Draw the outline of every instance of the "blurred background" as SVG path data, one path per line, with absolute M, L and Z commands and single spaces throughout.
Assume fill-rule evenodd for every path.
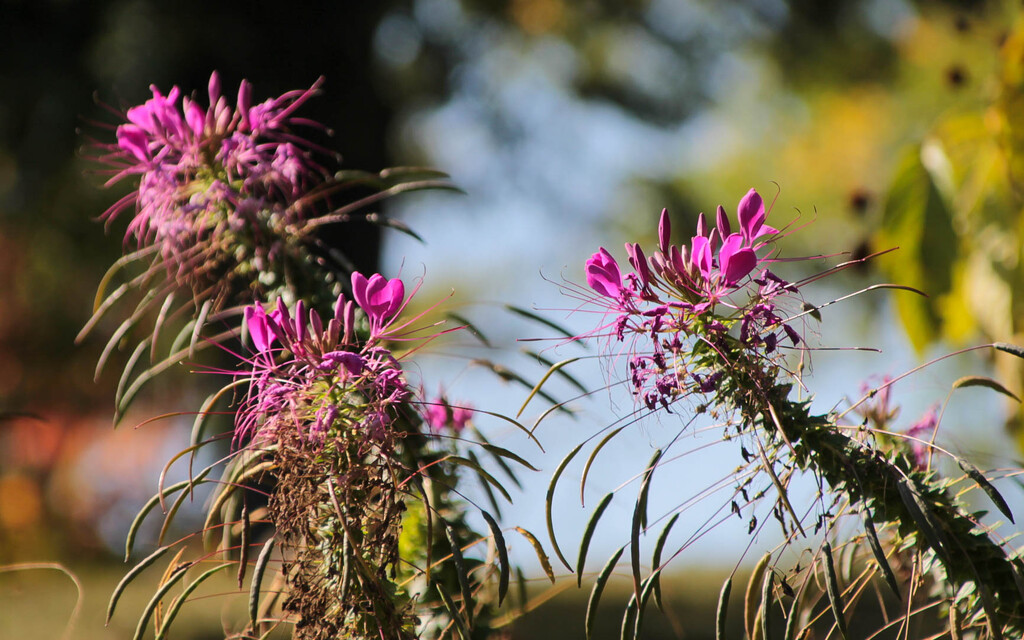
M 861 381 L 894 375 L 959 346 L 989 341 L 1021 342 L 1024 319 L 1024 30 L 1016 2 L 887 0 L 431 0 L 300 4 L 138 0 L 0 0 L 0 411 L 0 565 L 59 561 L 81 577 L 86 598 L 72 638 L 128 638 L 147 593 L 142 586 L 106 630 L 99 612 L 124 568 L 119 553 L 129 521 L 151 494 L 164 463 L 187 443 L 191 415 L 134 426 L 154 414 L 197 409 L 208 384 L 182 367 L 151 387 L 116 431 L 110 422 L 119 366 L 93 374 L 105 335 L 75 345 L 75 336 L 91 313 L 96 284 L 123 249 L 123 219 L 105 229 L 96 220 L 127 188 L 102 189 L 104 178 L 87 159 L 90 141 L 111 141 L 120 111 L 149 97 L 149 85 L 203 95 L 211 70 L 219 70 L 227 94 L 247 77 L 260 100 L 326 78 L 323 94 L 303 107 L 306 116 L 326 124 L 347 168 L 374 170 L 397 165 L 428 165 L 449 173 L 466 194 L 416 194 L 386 205 L 425 240 L 363 227 L 344 237 L 363 269 L 424 278 L 423 305 L 457 291 L 452 302 L 494 345 L 455 345 L 421 365 L 431 391 L 442 379 L 450 399 L 514 416 L 529 389 L 499 384 L 477 364 L 483 358 L 539 378 L 537 353 L 553 361 L 583 353 L 553 342 L 517 343 L 519 337 L 551 338 L 552 332 L 505 310 L 506 302 L 542 314 L 580 333 L 589 328 L 557 285 L 583 281 L 582 263 L 602 244 L 624 261 L 623 241 L 654 243 L 659 210 L 668 207 L 682 241 L 700 213 L 722 204 L 730 211 L 751 186 L 775 203 L 769 220 L 776 228 L 792 222 L 782 256 L 829 254 L 829 258 L 779 268 L 789 280 L 894 246 L 900 249 L 821 283 L 808 295 L 816 305 L 881 280 L 917 287 L 929 298 L 878 291 L 824 310 L 818 345 L 883 348 L 884 354 L 849 351 L 816 353 L 811 388 L 823 412 L 859 394 Z M 710 539 L 699 531 L 716 507 L 692 512 L 690 531 L 680 533 L 672 615 L 648 628 L 649 637 L 704 637 L 712 614 L 702 609 L 746 548 L 770 548 L 771 537 L 750 539 L 744 521 Z M 602 392 L 579 404 L 576 419 L 551 419 L 537 432 L 547 451 L 525 454 L 543 471 L 526 479 L 504 523 L 544 532 L 543 500 L 550 473 L 571 446 L 613 420 L 611 407 L 628 412 L 632 399 Z M 1022 438 L 1019 410 L 976 391 L 957 396 L 943 420 L 940 440 L 968 453 L 983 469 L 1017 464 Z M 73 584 L 55 571 L 0 572 L 0 630 L 18 629 L 14 637 L 59 637 L 75 603 Z M 1024 376 L 1013 360 L 970 355 L 946 362 L 894 388 L 907 427 L 967 373 L 992 375 L 1019 394 Z M 671 427 L 641 424 L 588 493 L 589 501 L 633 478 Z M 573 587 L 514 626 L 515 637 L 582 632 L 581 597 Z M 713 455 L 677 461 L 661 479 L 667 488 L 719 477 L 736 464 L 736 452 L 719 446 Z M 589 513 L 568 488 L 556 494 L 557 530 L 572 550 Z M 196 638 L 221 638 L 221 604 L 213 598 L 187 631 L 184 616 L 175 629 Z M 598 566 L 629 534 L 611 529 L 597 538 L 591 560 Z M 481 417 L 478 426 L 503 445 L 526 453 L 528 444 Z M 666 513 L 686 498 L 666 489 L 653 505 Z M 615 372 L 581 372 L 586 387 L 601 388 Z M 529 547 L 515 555 L 533 578 L 541 574 Z

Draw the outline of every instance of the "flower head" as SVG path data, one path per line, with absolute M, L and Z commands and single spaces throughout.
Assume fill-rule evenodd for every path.
M 591 288 L 603 296 L 617 299 L 621 298 L 625 290 L 622 284 L 622 277 L 617 262 L 605 248 L 601 248 L 587 260 L 585 265 L 586 279 Z
M 404 303 L 405 290 L 403 282 L 399 279 L 388 279 L 377 273 L 368 278 L 357 272 L 353 272 L 351 278 L 354 299 L 367 315 L 371 325 L 371 336 L 377 337 L 400 310 Z

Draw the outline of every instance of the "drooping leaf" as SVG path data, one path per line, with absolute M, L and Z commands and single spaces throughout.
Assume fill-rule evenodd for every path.
M 512 501 L 511 496 L 501 483 L 488 472 L 476 461 L 458 456 L 447 456 L 446 460 L 458 465 L 467 467 L 475 472 L 482 481 L 490 484 L 499 491 L 508 502 Z
M 570 572 L 572 568 L 561 551 L 554 533 L 553 516 L 553 497 L 558 480 L 566 467 L 581 449 L 584 443 L 580 443 L 566 455 L 555 470 L 553 474 L 547 490 L 545 501 L 545 515 L 548 534 L 557 557 Z
M 547 371 L 533 387 L 527 397 L 524 401 L 516 415 L 517 420 L 522 415 L 530 401 L 541 392 L 543 386 L 552 375 L 560 370 L 564 367 L 579 360 L 579 358 L 575 357 L 563 360 L 550 366 Z M 550 396 L 542 396 L 546 398 L 550 398 Z
M 863 518 L 865 531 L 868 543 L 875 558 L 877 564 L 887 584 L 898 598 L 901 598 L 898 582 L 887 560 L 884 550 L 879 539 L 869 510 L 865 508 L 863 512 Z
M 652 558 L 652 567 L 655 572 L 655 578 L 652 585 L 653 586 L 655 601 L 660 611 L 664 611 L 660 577 L 662 553 L 670 532 L 676 522 L 678 521 L 680 514 L 676 513 L 670 519 L 661 532 L 655 546 Z
M 250 584 L 250 591 L 248 603 L 250 622 L 254 630 L 257 628 L 258 620 L 258 607 L 262 581 L 267 567 L 269 563 L 272 551 L 276 543 L 276 538 L 271 536 L 263 545 L 258 555 L 253 569 L 253 573 Z
M 618 549 L 606 563 L 597 577 L 591 591 L 588 601 L 585 618 L 585 638 L 589 640 L 593 637 L 594 624 L 600 599 L 604 589 L 626 547 L 624 546 Z
M 472 640 L 469 632 L 464 621 L 451 597 L 440 583 L 434 583 L 437 590 L 451 618 L 457 629 L 462 640 Z
M 755 633 L 755 620 L 759 609 L 760 587 L 763 580 L 764 574 L 772 557 L 771 553 L 766 553 L 756 564 L 750 577 L 747 586 L 744 601 L 744 623 L 746 632 L 748 638 L 753 638 Z
M 580 486 L 580 497 L 581 505 L 584 505 L 584 492 L 587 479 L 592 465 L 595 460 L 598 453 L 602 450 L 604 446 L 628 425 L 624 425 L 615 429 L 608 434 L 597 444 L 588 457 L 581 475 Z
M 510 575 L 510 565 L 505 541 L 499 525 L 489 513 L 483 510 L 479 510 L 487 523 L 494 540 L 495 546 L 499 559 L 499 575 L 498 598 L 498 605 L 501 605 L 507 593 Z
M 189 596 L 206 580 L 223 569 L 232 566 L 233 563 L 226 562 L 207 570 L 186 586 L 184 590 L 174 599 L 169 607 L 162 623 L 157 631 L 154 640 L 164 640 L 167 636 L 170 627 L 177 615 Z
M 474 601 L 470 581 L 461 548 L 449 523 L 442 520 L 445 531 L 452 553 L 452 560 L 455 567 L 460 589 L 468 628 L 472 630 L 473 622 L 473 615 Z
M 959 466 L 988 496 L 993 502 L 1004 516 L 1006 516 L 1014 524 L 1014 518 L 1011 509 L 1005 500 L 998 491 L 977 467 L 965 459 L 960 457 L 956 457 Z
M 533 534 L 524 528 L 520 527 L 516 527 L 516 531 L 525 537 L 534 549 L 544 571 L 551 583 L 554 584 L 555 578 L 549 559 L 540 542 Z
M 598 522 L 613 497 L 614 493 L 607 493 L 598 505 L 588 523 L 581 541 L 576 567 L 577 579 L 577 586 L 582 587 L 582 578 L 586 557 L 592 537 Z
M 575 338 L 576 336 L 567 329 L 556 323 L 533 312 L 511 305 L 505 305 L 505 309 L 511 312 L 550 328 L 567 338 Z
M 769 569 L 765 574 L 761 596 L 760 627 L 762 640 L 772 640 L 771 632 L 772 618 L 772 607 L 774 603 L 773 591 L 775 574 L 773 570 Z
M 630 548 L 631 566 L 634 584 L 634 594 L 639 597 L 641 589 L 640 566 L 640 545 L 639 538 L 641 530 L 646 528 L 647 516 L 647 505 L 651 478 L 663 452 L 659 449 L 653 455 L 646 468 L 638 496 L 634 508 L 631 530 Z
M 1020 398 L 1006 387 L 997 381 L 991 378 L 983 376 L 964 376 L 955 381 L 952 386 L 953 390 L 965 387 L 986 387 L 1020 402 Z
M 939 558 L 949 567 L 950 563 L 944 537 L 935 522 L 930 510 L 917 491 L 911 487 L 909 478 L 898 475 L 896 477 L 898 491 L 902 501 L 918 528 L 924 536 L 929 545 Z
M 185 574 L 188 568 L 192 567 L 191 563 L 186 563 L 176 567 L 163 583 L 159 587 L 141 614 L 135 632 L 133 636 L 133 640 L 142 640 L 150 618 L 159 605 L 163 598 Z
M 126 587 L 143 571 L 150 566 L 165 553 L 171 548 L 170 545 L 158 548 L 148 556 L 135 565 L 121 580 L 115 588 L 111 596 L 106 613 L 105 623 L 109 624 L 111 618 L 115 610 L 117 603 Z
M 733 578 L 730 576 L 725 581 L 720 592 L 716 612 L 716 640 L 726 640 L 725 632 L 729 600 L 731 592 Z
M 588 389 L 572 375 L 565 371 L 564 367 L 560 367 L 556 369 L 555 373 L 572 385 L 583 394 L 588 394 Z M 531 350 L 525 348 L 520 350 L 526 355 L 536 360 L 547 367 L 556 367 L 555 362 Z
M 844 640 L 848 640 L 848 633 L 838 581 L 833 561 L 831 545 L 827 542 L 823 544 L 823 564 L 826 575 L 826 590 L 832 611 L 835 618 L 837 627 Z

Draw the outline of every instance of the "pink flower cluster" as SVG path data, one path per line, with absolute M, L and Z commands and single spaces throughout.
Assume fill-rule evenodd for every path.
M 174 86 L 166 96 L 153 86 L 151 99 L 126 111 L 126 122 L 117 128 L 115 144 L 107 145 L 102 160 L 116 169 L 108 185 L 137 175 L 140 187 L 108 210 L 103 217 L 110 221 L 134 203 L 135 215 L 126 234 L 141 243 L 159 242 L 166 257 L 177 257 L 192 244 L 213 234 L 242 230 L 255 232 L 271 223 L 286 225 L 302 218 L 301 197 L 326 179 L 326 171 L 314 162 L 310 153 L 314 146 L 292 133 L 292 125 L 321 125 L 294 116 L 294 111 L 318 91 L 320 80 L 307 90 L 293 91 L 258 104 L 253 104 L 251 84 L 242 81 L 234 106 L 222 95 L 220 79 L 215 71 L 208 86 L 209 105 L 204 109 L 195 99 L 185 96 Z
M 746 347 L 767 356 L 776 350 L 781 335 L 789 338 L 794 345 L 802 341 L 798 333 L 778 314 L 775 301 L 778 295 L 796 292 L 796 288 L 764 267 L 770 258 L 757 255 L 768 243 L 764 236 L 777 236 L 778 230 L 766 224 L 767 213 L 761 196 L 752 188 L 737 205 L 739 232 L 733 232 L 724 208 L 718 206 L 714 228 L 710 228 L 703 213 L 699 216 L 696 231 L 687 246 L 671 245 L 671 225 L 667 210 L 661 213 L 658 231 L 658 250 L 648 259 L 638 244 L 625 244 L 632 272 L 624 277 L 614 257 L 602 247 L 585 264 L 587 284 L 603 299 L 603 305 L 617 317 L 611 325 L 618 342 L 634 335 L 634 346 L 629 365 L 635 395 L 651 408 L 660 403 L 665 406 L 688 392 L 712 393 L 723 372 L 693 369 L 688 358 L 695 339 L 713 346 L 725 338 L 731 327 L 738 324 L 740 342 Z M 649 340 L 649 348 L 637 348 L 636 340 Z M 748 294 L 740 301 L 735 294 L 743 290 Z
M 399 364 L 390 351 L 378 344 L 378 339 L 404 306 L 404 284 L 398 279 L 388 280 L 378 273 L 368 278 L 356 272 L 352 277 L 355 302 L 338 296 L 333 315 L 326 323 L 299 300 L 291 311 L 281 299 L 269 314 L 260 303 L 245 308 L 244 320 L 257 353 L 252 360 L 250 399 L 238 414 L 235 433 L 236 442 L 246 439 L 272 439 L 281 428 L 305 429 L 304 437 L 318 443 L 341 427 L 359 428 L 366 436 L 380 439 L 395 417 L 395 406 L 409 397 L 409 391 Z M 357 334 L 355 310 L 357 305 L 365 312 L 372 327 L 369 340 L 360 340 Z M 289 354 L 282 362 L 278 355 Z

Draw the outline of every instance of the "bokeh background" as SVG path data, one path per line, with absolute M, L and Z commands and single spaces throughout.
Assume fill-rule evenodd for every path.
M 1016 2 L 887 0 L 438 0 L 298 3 L 128 0 L 2 0 L 0 12 L 0 411 L 0 563 L 61 562 L 82 580 L 85 598 L 71 638 L 123 638 L 135 627 L 129 600 L 107 630 L 101 626 L 103 603 L 123 569 L 119 551 L 130 518 L 153 492 L 161 466 L 187 442 L 190 415 L 131 428 L 154 414 L 196 409 L 209 383 L 183 366 L 150 389 L 116 430 L 110 422 L 119 366 L 93 372 L 104 339 L 74 340 L 91 313 L 96 284 L 123 249 L 123 220 L 105 229 L 96 219 L 126 188 L 102 189 L 104 177 L 89 160 L 91 140 L 110 141 L 120 111 L 147 98 L 149 85 L 203 93 L 211 70 L 219 70 L 228 89 L 247 77 L 261 99 L 326 78 L 323 94 L 303 109 L 334 132 L 326 144 L 342 153 L 345 167 L 372 170 L 398 165 L 428 165 L 446 171 L 466 194 L 415 194 L 386 205 L 425 240 L 366 226 L 337 232 L 362 268 L 425 278 L 420 301 L 446 297 L 486 335 L 488 346 L 468 339 L 424 360 L 423 377 L 481 408 L 515 415 L 529 389 L 501 383 L 479 364 L 485 359 L 538 378 L 537 352 L 552 361 L 580 354 L 553 341 L 517 342 L 520 337 L 549 338 L 552 332 L 503 308 L 512 303 L 582 332 L 588 327 L 558 290 L 560 281 L 582 281 L 582 262 L 601 244 L 623 259 L 623 240 L 653 243 L 658 212 L 668 206 L 678 229 L 692 228 L 698 212 L 735 204 L 751 186 L 773 201 L 772 225 L 792 223 L 783 255 L 830 255 L 786 272 L 791 278 L 898 245 L 900 249 L 821 283 L 811 296 L 816 304 L 882 280 L 917 287 L 930 297 L 875 292 L 824 310 L 818 345 L 881 348 L 884 354 L 847 350 L 815 354 L 813 386 L 822 411 L 840 405 L 873 376 L 893 375 L 962 345 L 988 341 L 1020 342 L 1024 315 L 1024 31 Z M 744 522 L 689 540 L 712 513 L 693 509 L 691 530 L 679 541 L 672 614 L 649 627 L 650 637 L 700 637 L 711 625 L 710 596 L 741 556 L 753 558 L 773 540 L 748 538 Z M 56 570 L 0 572 L 0 637 L 59 637 L 75 604 L 74 585 Z M 541 534 L 547 477 L 567 450 L 633 401 L 608 391 L 576 404 L 577 419 L 552 419 L 538 432 L 547 449 L 527 456 L 544 471 L 525 479 L 504 521 Z M 1022 439 L 1018 408 L 963 391 L 944 417 L 941 438 L 986 468 L 1016 464 Z M 1023 373 L 1012 360 L 968 356 L 945 362 L 896 387 L 907 427 L 967 373 L 991 375 L 1020 393 Z M 654 507 L 667 511 L 684 500 L 672 489 L 722 475 L 735 464 L 735 452 L 721 447 L 670 466 Z M 635 476 L 667 430 L 656 422 L 640 426 L 587 494 L 596 497 Z M 572 589 L 528 615 L 512 632 L 517 636 L 582 635 L 581 594 Z M 568 489 L 556 494 L 559 532 L 572 545 L 589 515 Z M 178 633 L 220 638 L 222 603 L 211 598 Z M 527 444 L 481 416 L 478 426 L 506 446 L 527 452 Z M 594 542 L 597 563 L 629 536 L 612 529 Z M 579 374 L 589 389 L 602 388 L 614 374 L 597 370 Z M 531 549 L 513 550 L 529 576 L 541 575 Z M 148 598 L 139 586 L 135 611 Z

